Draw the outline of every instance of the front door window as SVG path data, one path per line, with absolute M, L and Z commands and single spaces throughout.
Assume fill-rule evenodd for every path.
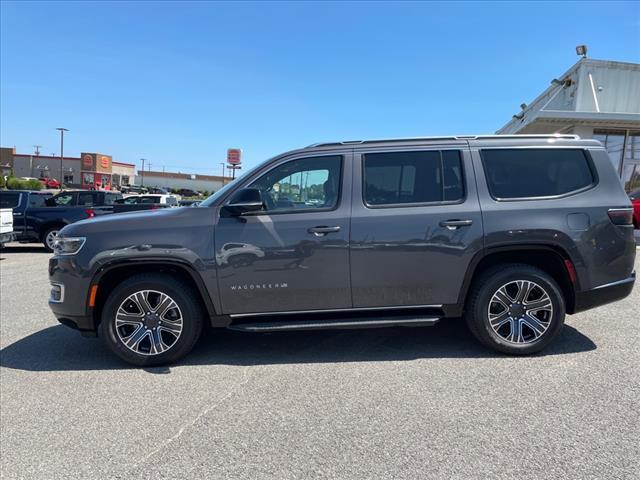
M 327 156 L 298 159 L 281 165 L 268 172 L 252 183 L 249 187 L 261 189 L 265 203 L 265 208 L 269 213 L 290 211 L 326 209 L 331 210 L 337 206 L 339 190 L 341 165 L 341 156 Z

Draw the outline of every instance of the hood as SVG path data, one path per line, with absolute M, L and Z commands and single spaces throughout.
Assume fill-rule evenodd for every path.
M 75 236 L 110 235 L 116 237 L 127 237 L 133 234 L 137 238 L 148 238 L 150 243 L 168 230 L 173 231 L 187 230 L 194 227 L 213 226 L 215 218 L 215 208 L 165 208 L 155 210 L 127 212 L 123 213 L 102 215 L 87 219 L 68 225 L 61 230 L 60 235 L 66 237 Z

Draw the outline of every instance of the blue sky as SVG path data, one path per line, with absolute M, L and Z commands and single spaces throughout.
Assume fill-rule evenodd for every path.
M 77 155 L 82 151 L 96 151 L 113 155 L 115 160 L 139 164 L 141 156 L 150 160 L 153 168 L 219 174 L 228 147 L 241 147 L 247 168 L 277 153 L 319 141 L 460 133 L 492 133 L 518 112 L 520 102 L 529 102 L 576 61 L 574 46 L 585 42 L 592 58 L 640 62 L 640 4 L 630 2 L 496 3 L 411 3 L 363 2 L 341 3 L 69 2 L 2 2 L 0 9 L 0 138 L 2 146 L 16 146 L 19 152 L 30 152 L 34 144 L 43 145 L 42 154 L 59 153 L 58 125 L 71 129 L 65 139 L 65 154 Z

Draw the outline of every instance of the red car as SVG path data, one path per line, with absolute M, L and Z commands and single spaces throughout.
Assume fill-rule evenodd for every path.
M 60 187 L 60 182 L 54 178 L 40 178 L 39 181 L 44 184 L 42 185 L 46 188 L 51 189 L 59 189 Z
M 633 215 L 633 223 L 635 229 L 640 229 L 640 189 L 628 193 L 632 203 L 634 212 Z

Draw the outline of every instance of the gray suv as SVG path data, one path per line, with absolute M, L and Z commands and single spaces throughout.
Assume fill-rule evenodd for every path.
M 71 224 L 60 232 L 49 267 L 52 289 L 49 304 L 59 321 L 88 335 L 101 335 L 114 353 L 134 365 L 153 365 L 176 361 L 192 349 L 205 324 L 248 332 L 429 325 L 449 317 L 464 317 L 475 337 L 486 346 L 510 354 L 529 354 L 545 348 L 561 330 L 566 313 L 572 314 L 626 297 L 633 288 L 635 248 L 631 204 L 601 143 L 568 135 L 546 136 L 467 136 L 316 144 L 272 158 L 215 193 L 196 208 L 181 208 L 111 215 Z

